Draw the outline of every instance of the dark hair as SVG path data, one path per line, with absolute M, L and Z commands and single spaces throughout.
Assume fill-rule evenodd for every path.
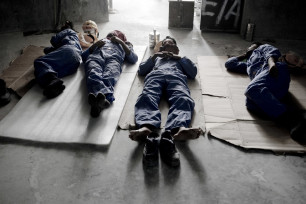
M 162 41 L 162 45 L 165 43 L 163 42 L 169 39 L 170 39 L 175 43 L 173 44 L 177 45 L 176 40 L 173 38 L 169 36 L 165 36 L 167 37 Z
M 258 47 L 262 45 L 262 43 L 260 42 L 254 41 L 256 42 L 252 42 L 252 46 L 254 44 L 256 44 Z
M 70 29 L 74 30 L 73 25 L 74 24 L 70 21 L 68 20 L 67 19 L 61 28 L 61 32 L 62 31 L 66 29 Z

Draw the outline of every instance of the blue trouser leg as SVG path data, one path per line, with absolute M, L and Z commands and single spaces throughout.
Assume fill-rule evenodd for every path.
M 51 73 L 57 76 L 57 72 L 55 72 L 51 66 L 46 62 L 45 62 L 43 58 L 39 58 L 35 60 L 34 63 L 35 70 L 34 71 L 35 78 L 37 82 L 40 86 L 45 87 L 48 85 L 48 81 L 45 80 L 44 77 L 47 73 Z
M 139 96 L 135 105 L 135 121 L 138 128 L 143 125 L 149 125 L 147 124 L 157 127 L 155 128 L 159 128 L 161 124 L 161 114 L 159 108 L 160 99 L 162 94 L 163 86 L 165 82 L 164 77 L 162 74 L 155 74 L 157 75 L 152 75 L 148 78 L 146 78 L 144 88 L 142 94 Z
M 106 60 L 106 64 L 105 69 L 103 74 L 103 78 L 102 80 L 105 86 L 102 90 L 102 93 L 105 94 L 107 100 L 111 102 L 115 100 L 114 95 L 114 87 L 119 79 L 119 78 L 121 74 L 121 65 L 119 62 L 112 58 Z
M 78 67 L 79 67 L 81 58 L 79 52 L 73 48 L 69 46 L 64 46 L 46 55 L 39 58 L 34 61 L 34 74 L 37 81 L 41 86 L 45 86 L 46 81 L 44 80 L 44 76 L 48 73 L 52 73 L 56 75 L 57 77 L 61 78 L 72 74 L 77 71 Z
M 92 93 L 96 95 L 100 90 L 101 85 L 103 76 L 104 64 L 104 59 L 101 58 L 101 60 L 87 60 L 85 65 L 86 81 L 88 92 L 88 93 Z
M 120 76 L 121 72 L 121 65 L 114 59 L 105 59 L 101 57 L 97 58 L 87 60 L 85 67 L 86 68 L 87 84 L 88 92 L 96 95 L 99 93 L 103 93 L 106 97 L 106 99 L 110 101 L 108 102 L 112 102 L 115 100 L 113 95 L 114 91 L 114 87 Z
M 268 116 L 261 108 L 250 99 L 247 96 L 246 98 L 246 106 L 248 110 L 259 115 L 266 116 L 264 117 Z
M 248 109 L 256 112 L 263 113 L 273 119 L 277 118 L 279 116 L 284 113 L 287 109 L 285 105 L 280 101 L 285 95 L 287 92 L 287 87 L 283 85 L 284 83 L 280 77 L 272 77 L 268 75 L 268 71 L 264 71 L 256 76 L 251 82 L 247 88 L 245 94 L 247 98 L 246 105 Z
M 167 79 L 167 92 L 168 102 L 170 106 L 165 129 L 170 131 L 175 128 L 184 127 L 189 127 L 190 125 L 194 109 L 195 104 L 192 98 L 191 98 L 189 89 L 187 85 L 187 80 L 185 75 L 180 74 L 176 74 L 168 76 Z

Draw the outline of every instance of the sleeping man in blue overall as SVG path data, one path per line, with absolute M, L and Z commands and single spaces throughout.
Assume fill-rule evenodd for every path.
M 122 65 L 124 61 L 134 64 L 138 61 L 138 56 L 134 53 L 133 46 L 130 42 L 128 42 L 124 34 L 118 30 L 114 30 L 107 35 L 107 37 L 99 41 L 93 45 L 82 54 L 82 58 L 85 65 L 85 69 L 86 81 L 88 92 L 88 102 L 91 107 L 90 113 L 92 117 L 98 117 L 103 109 L 108 107 L 115 100 L 114 95 L 114 87 L 119 78 L 122 71 Z
M 305 137 L 306 131 L 306 116 L 304 111 L 296 109 L 287 105 L 284 101 L 289 91 L 290 77 L 290 70 L 298 69 L 302 70 L 303 65 L 303 59 L 295 53 L 290 52 L 282 56 L 278 49 L 268 44 L 253 43 L 247 50 L 245 54 L 235 57 L 229 58 L 225 64 L 228 71 L 248 74 L 251 80 L 245 92 L 247 109 L 254 113 L 268 117 L 276 122 L 286 126 L 289 130 L 292 138 L 298 141 Z
M 186 57 L 182 57 L 178 56 L 179 50 L 174 39 L 169 36 L 163 40 L 161 50 L 140 64 L 138 72 L 139 76 L 145 76 L 144 87 L 142 92 L 139 96 L 135 106 L 135 120 L 136 124 L 139 129 L 130 131 L 129 137 L 133 140 L 138 141 L 145 139 L 145 145 L 143 153 L 143 161 L 145 165 L 151 166 L 155 165 L 158 160 L 158 150 L 160 151 L 161 157 L 165 162 L 171 166 L 178 166 L 180 163 L 179 158 L 179 154 L 176 149 L 173 139 L 184 140 L 198 138 L 201 133 L 201 129 L 197 128 L 189 128 L 190 126 L 195 104 L 190 95 L 190 91 L 187 85 L 187 78 L 195 79 L 197 72 L 197 68 L 193 62 Z M 159 136 L 156 130 L 161 126 L 161 114 L 159 109 L 159 105 L 162 95 L 166 96 L 169 106 L 169 110 L 165 130 L 162 134 L 159 143 Z
M 52 47 L 48 47 L 44 49 L 45 55 L 39 58 L 34 61 L 34 72 L 35 78 L 38 84 L 44 89 L 43 94 L 48 98 L 53 98 L 57 96 L 62 93 L 65 88 L 65 86 L 60 78 L 70 75 L 76 72 L 81 62 L 81 55 L 82 51 L 77 34 L 73 29 L 72 22 L 66 21 L 64 25 L 62 26 L 61 31 L 51 38 Z

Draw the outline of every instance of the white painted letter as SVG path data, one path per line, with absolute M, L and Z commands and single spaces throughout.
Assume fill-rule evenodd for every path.
M 207 5 L 210 5 L 214 7 L 217 6 L 217 3 L 215 2 L 204 0 L 203 1 L 202 6 L 203 4 L 202 11 L 202 15 L 210 16 L 214 16 L 216 14 L 213 12 L 205 11 Z
M 235 0 L 234 4 L 232 5 L 230 9 L 225 16 L 225 20 L 228 20 L 230 16 L 230 15 L 234 15 L 235 16 L 235 20 L 234 27 L 237 27 L 238 22 L 240 14 L 240 10 L 241 0 Z M 237 5 L 237 9 L 236 13 L 232 11 L 234 10 Z

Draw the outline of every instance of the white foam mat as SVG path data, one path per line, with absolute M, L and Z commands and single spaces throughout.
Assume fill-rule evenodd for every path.
M 101 145 L 109 145 L 116 130 L 119 119 L 137 72 L 138 67 L 146 50 L 146 46 L 135 46 L 134 49 L 137 54 L 139 59 L 137 63 L 133 65 L 129 64 L 124 64 L 123 71 L 116 85 L 114 95 L 116 99 L 110 107 L 102 111 L 98 118 L 92 118 L 90 115 L 90 107 L 87 101 L 87 93 L 83 63 L 76 73 L 70 76 L 63 78 L 66 88 L 62 94 L 53 99 L 47 99 L 43 96 L 41 88 L 37 85 L 27 92 L 24 96 L 4 119 L 0 123 L 0 133 L 1 137 L 43 142 L 60 143 L 79 143 Z

